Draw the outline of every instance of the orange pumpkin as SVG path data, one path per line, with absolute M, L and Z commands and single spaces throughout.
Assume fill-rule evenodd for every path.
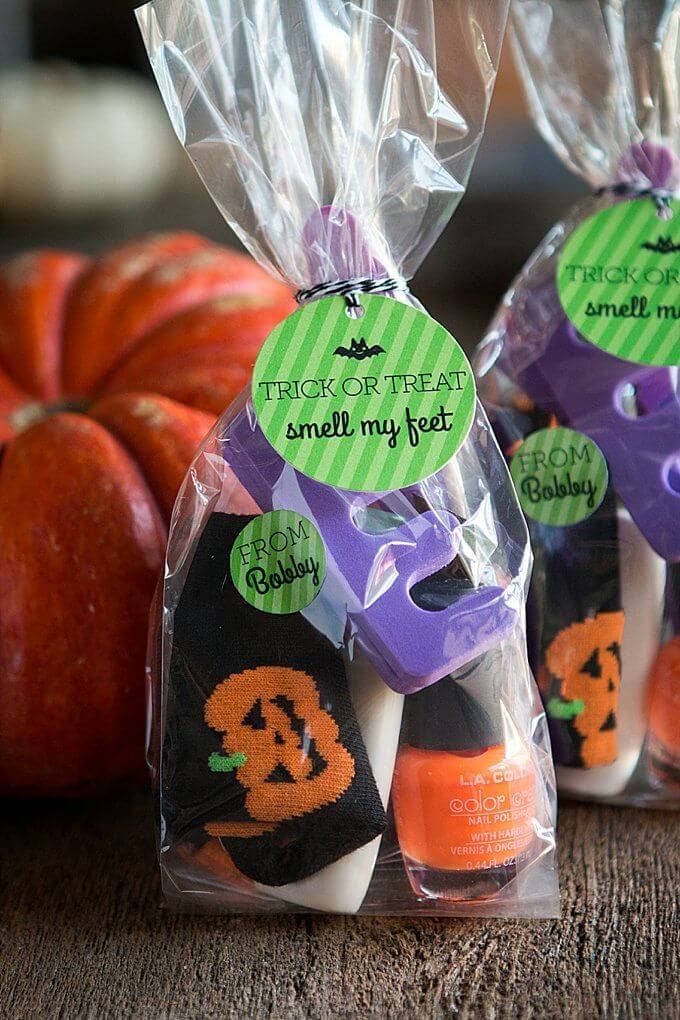
M 144 666 L 148 608 L 162 565 L 169 518 L 175 496 L 197 446 L 215 419 L 247 382 L 258 347 L 273 327 L 294 308 L 288 290 L 268 277 L 252 260 L 188 234 L 175 234 L 130 244 L 93 261 L 68 253 L 44 251 L 19 256 L 0 269 L 0 741 L 0 795 L 81 795 L 101 790 L 139 774 L 143 756 Z

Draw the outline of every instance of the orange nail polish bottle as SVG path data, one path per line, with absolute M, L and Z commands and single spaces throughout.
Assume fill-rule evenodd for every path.
M 652 771 L 667 787 L 680 788 L 680 637 L 676 637 L 668 642 L 660 651 L 650 677 L 648 759 Z
M 501 703 L 496 683 L 487 675 L 492 663 L 499 664 L 496 656 L 485 656 L 460 676 L 447 678 L 406 699 L 405 740 L 398 753 L 392 790 L 393 806 L 397 833 L 410 884 L 419 899 L 476 900 L 495 896 L 517 873 L 519 866 L 531 855 L 534 838 L 533 819 L 535 814 L 536 766 Z

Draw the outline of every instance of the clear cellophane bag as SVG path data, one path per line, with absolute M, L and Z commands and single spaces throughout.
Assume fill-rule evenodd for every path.
M 249 388 L 222 416 L 198 452 L 174 507 L 164 578 L 152 619 L 150 759 L 158 801 L 160 860 L 165 896 L 175 907 L 222 911 L 316 910 L 346 913 L 554 916 L 558 906 L 554 851 L 554 782 L 545 718 L 527 659 L 524 614 L 531 560 L 525 523 L 481 404 L 476 403 L 471 430 L 456 455 L 439 472 L 414 486 L 373 497 L 311 483 L 281 459 L 251 470 L 263 447 Z M 138 14 L 150 58 L 176 132 L 227 222 L 258 261 L 295 291 L 362 277 L 411 278 L 464 193 L 491 99 L 508 0 L 442 4 L 418 0 L 155 0 Z M 301 507 L 326 543 L 327 575 L 318 598 L 300 612 L 277 616 L 253 610 L 230 583 L 228 561 L 236 536 L 262 513 Z M 409 593 L 403 612 L 387 621 L 425 649 L 427 633 L 450 651 L 469 647 L 454 671 L 414 694 L 390 688 L 365 628 L 396 579 L 391 567 L 407 546 L 417 551 L 422 527 L 451 537 L 452 563 Z M 351 531 L 364 584 L 351 590 L 325 510 L 328 500 Z M 485 616 L 465 609 L 479 592 L 487 593 Z M 418 308 L 406 288 L 398 288 L 389 297 Z M 417 597 L 425 632 L 410 622 Z
M 588 385 L 590 407 L 618 407 L 616 423 L 595 435 L 609 461 L 610 485 L 605 501 L 590 520 L 566 528 L 529 523 L 535 562 L 529 605 L 530 659 L 548 710 L 559 792 L 565 796 L 637 805 L 680 807 L 680 528 L 677 523 L 680 500 L 675 464 L 680 463 L 680 403 L 677 367 L 638 366 L 619 359 L 620 384 L 614 394 L 607 390 L 613 356 L 604 352 L 588 372 L 574 366 L 570 384 L 577 391 Z M 675 0 L 517 0 L 513 8 L 512 33 L 517 62 L 535 125 L 565 165 L 585 179 L 592 192 L 560 221 L 540 244 L 506 294 L 480 350 L 477 363 L 482 398 L 502 448 L 509 458 L 532 431 L 556 425 L 574 426 L 573 410 L 555 401 L 550 379 L 567 343 L 587 344 L 566 317 L 557 291 L 557 262 L 576 228 L 600 210 L 641 197 L 657 203 L 661 235 L 667 230 L 664 201 L 680 189 L 680 4 Z M 624 490 L 633 492 L 634 502 L 622 497 Z M 658 484 L 641 484 L 652 474 Z

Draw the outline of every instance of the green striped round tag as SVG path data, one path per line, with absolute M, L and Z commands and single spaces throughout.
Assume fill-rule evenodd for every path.
M 231 577 L 235 587 L 247 602 L 261 611 L 276 614 L 290 614 L 308 606 L 317 595 L 323 583 L 326 570 L 326 560 L 323 542 L 316 528 L 310 521 L 293 511 L 279 510 L 261 515 L 250 522 L 243 530 L 234 544 L 230 558 Z
M 560 256 L 557 272 L 557 288 L 566 315 L 583 336 L 606 352 L 626 360 L 643 364 L 672 366 L 680 364 L 680 200 L 669 201 L 667 218 L 660 214 L 655 202 L 648 197 L 617 204 L 590 217 L 573 233 Z
M 608 470 L 605 458 L 595 443 L 582 433 L 562 427 L 539 430 L 527 437 L 512 458 L 510 468 L 521 506 L 526 516 L 540 523 L 557 527 L 572 525 L 588 518 L 599 508 L 606 494 L 608 483 Z
M 392 299 L 375 295 L 361 295 L 362 317 L 350 318 L 343 297 L 322 298 L 291 315 L 270 334 L 256 362 L 252 385 L 253 401 L 258 421 L 269 443 L 297 470 L 323 483 L 350 490 L 376 492 L 401 488 L 418 482 L 440 470 L 458 450 L 468 434 L 474 414 L 476 394 L 473 374 L 464 352 L 450 334 L 427 314 Z

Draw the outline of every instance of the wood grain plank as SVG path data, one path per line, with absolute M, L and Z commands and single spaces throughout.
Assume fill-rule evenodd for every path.
M 160 909 L 148 798 L 142 793 L 104 803 L 75 805 L 33 804 L 5 805 L 0 848 L 0 1017 L 25 1018 L 201 1018 L 286 1018 L 421 1017 L 632 1018 L 680 1018 L 680 815 L 575 805 L 563 806 L 559 831 L 563 917 L 555 922 L 454 921 L 300 916 L 229 918 L 174 915 Z

